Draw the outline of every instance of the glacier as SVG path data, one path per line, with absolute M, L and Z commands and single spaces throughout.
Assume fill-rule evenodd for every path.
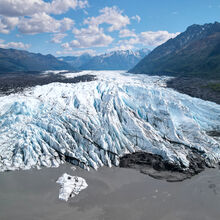
M 0 95 L 0 171 L 46 167 L 57 167 L 66 161 L 87 169 L 92 168 L 97 169 L 102 166 L 118 166 L 120 157 L 126 154 L 141 151 L 161 155 L 163 159 L 188 169 L 189 165 L 188 154 L 195 148 L 208 163 L 215 164 L 220 161 L 220 138 L 207 135 L 211 132 L 220 130 L 220 105 L 181 94 L 166 87 L 166 77 L 129 74 L 124 71 L 84 71 L 79 73 L 66 73 L 65 77 L 73 77 L 86 74 L 96 75 L 96 80 L 88 82 L 82 82 L 75 84 L 55 83 L 29 88 L 21 93 L 12 94 L 8 96 Z

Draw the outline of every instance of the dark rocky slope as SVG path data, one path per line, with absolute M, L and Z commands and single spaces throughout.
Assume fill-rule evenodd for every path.
M 158 74 L 178 76 L 186 76 L 203 78 L 208 79 L 220 79 L 220 23 L 216 22 L 213 24 L 197 25 L 193 25 L 187 28 L 187 30 L 179 35 L 175 38 L 169 40 L 155 49 L 147 56 L 136 65 L 130 72 L 136 73 L 151 74 Z
M 120 158 L 120 167 L 137 169 L 138 170 L 142 173 L 150 176 L 157 179 L 161 179 L 165 180 L 169 182 L 175 182 L 182 181 L 191 177 L 199 173 L 205 169 L 205 167 L 210 167 L 210 166 L 205 160 L 199 152 L 193 149 L 192 149 L 188 155 L 188 158 L 190 162 L 189 168 L 187 169 L 186 170 L 184 166 L 178 166 L 177 164 L 173 164 L 163 159 L 160 155 L 152 154 L 144 152 L 137 152 L 132 154 L 128 154 Z
M 220 23 L 216 22 L 212 24 L 198 25 L 193 25 L 187 28 L 187 30 L 179 35 L 175 38 L 169 40 L 155 49 L 135 66 L 130 72 L 142 74 L 155 75 L 167 75 L 176 77 L 167 82 L 167 86 L 175 89 L 180 92 L 188 94 L 188 95 L 215 102 L 220 104 Z
M 188 94 L 188 95 L 199 98 L 205 100 L 215 102 L 215 103 L 220 104 L 220 80 L 208 80 L 200 78 L 182 77 L 178 77 L 174 78 L 170 79 L 172 80 L 167 81 L 167 87 L 172 88 L 182 93 Z

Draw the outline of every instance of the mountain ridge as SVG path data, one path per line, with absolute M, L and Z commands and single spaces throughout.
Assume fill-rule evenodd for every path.
M 128 72 L 136 73 L 140 73 L 152 75 L 159 75 L 157 74 L 180 76 L 192 76 L 204 78 L 220 78 L 220 23 L 216 22 L 202 25 L 197 25 L 195 24 L 188 27 L 185 32 L 181 33 L 177 37 L 168 40 L 168 41 L 154 49 L 150 54 L 143 59 L 133 68 Z
M 137 51 L 129 50 L 120 50 L 112 51 L 108 53 L 105 53 L 100 55 L 92 56 L 88 54 L 84 54 L 80 56 L 76 57 L 72 56 L 62 57 L 58 57 L 58 59 L 62 60 L 70 64 L 74 68 L 81 70 L 128 70 L 150 52 L 150 50 L 146 48 L 142 48 L 144 49 L 136 50 Z
M 58 60 L 63 61 L 67 63 L 71 66 L 76 69 L 80 69 L 80 65 L 81 66 L 89 61 L 93 56 L 87 53 L 85 53 L 79 56 L 65 56 L 57 57 Z
M 149 50 L 147 49 L 146 53 L 143 52 L 143 49 L 137 51 L 127 50 L 119 50 L 93 57 L 89 62 L 79 68 L 83 70 L 89 69 L 92 70 L 127 70 L 139 62 L 142 58 L 148 54 Z
M 20 50 L 9 48 L 11 49 L 6 49 L 0 48 L 0 73 L 15 72 L 35 71 L 56 70 L 69 70 L 73 69 L 70 65 L 64 62 L 59 60 L 52 55 L 51 54 L 45 55 L 43 55 L 39 53 L 32 53 L 24 50 Z

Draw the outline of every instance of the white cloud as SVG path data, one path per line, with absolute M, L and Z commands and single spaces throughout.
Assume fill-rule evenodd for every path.
M 87 7 L 88 5 L 88 1 L 76 0 L 54 0 L 48 5 L 47 12 L 55 14 L 62 14 L 69 10 L 71 7 L 71 9 L 82 8 L 80 9 Z
M 76 39 L 75 39 L 72 41 L 71 42 L 62 44 L 62 47 L 66 49 L 71 48 L 82 48 L 97 47 L 101 47 L 108 46 L 113 40 L 113 38 L 112 37 L 105 34 L 104 33 L 103 29 L 96 26 L 94 26 L 90 25 L 88 28 L 76 29 L 76 27 L 73 31 L 74 34 Z
M 64 33 L 56 33 L 58 34 L 54 34 L 51 40 L 51 42 L 59 44 L 60 43 L 62 43 L 62 39 L 68 35 Z
M 137 44 L 148 47 L 154 47 L 158 46 L 162 44 L 171 38 L 173 38 L 180 34 L 179 32 L 177 33 L 170 33 L 167 31 L 158 31 L 154 32 L 152 31 L 148 31 L 146 32 L 142 32 L 136 36 L 136 37 L 124 40 L 118 41 L 119 45 L 137 45 Z
M 87 11 L 84 9 L 83 11 L 85 15 L 88 15 L 88 11 Z
M 126 27 L 129 23 L 130 25 L 130 20 L 128 16 L 126 15 L 122 15 L 123 11 L 120 10 L 115 6 L 111 7 L 106 7 L 100 10 L 100 15 L 96 17 L 91 17 L 84 20 L 84 24 L 88 24 L 94 26 L 98 26 L 105 23 L 111 25 L 108 29 L 108 31 L 113 32 L 111 31 L 119 30 L 122 28 Z
M 30 34 L 34 34 L 46 32 L 49 33 L 64 32 L 68 30 L 70 30 L 74 23 L 74 21 L 68 18 L 65 18 L 61 20 L 57 20 L 45 13 L 38 13 L 40 14 L 35 14 L 30 18 L 24 18 L 20 19 L 20 21 L 18 25 L 18 29 L 21 33 Z
M 127 15 L 123 15 L 123 11 L 120 10 L 115 6 L 111 7 L 106 7 L 100 10 L 99 12 L 99 16 L 95 17 L 90 17 L 84 20 L 84 24 L 89 26 L 86 28 L 76 29 L 76 27 L 73 31 L 73 32 L 75 39 L 70 42 L 62 44 L 62 47 L 68 50 L 72 48 L 79 48 L 100 47 L 105 47 L 112 43 L 113 39 L 112 36 L 108 35 L 104 33 L 104 29 L 99 26 L 103 24 L 107 24 L 110 25 L 107 30 L 110 32 L 118 30 L 120 30 L 130 24 L 130 20 Z M 127 31 L 123 31 L 122 30 L 121 35 L 128 35 L 128 30 L 126 34 L 125 32 Z M 129 34 L 131 35 L 132 30 Z
M 21 0 L 1 0 L 0 14 L 6 16 L 16 17 L 17 16 L 25 16 L 40 12 L 40 11 L 44 11 L 44 9 L 46 6 L 48 4 L 41 0 Z
M 139 15 L 135 15 L 137 16 L 132 16 L 131 19 L 136 20 L 139 24 L 141 20 L 141 19 Z
M 17 17 L 10 17 L 0 16 L 0 33 L 7 34 L 12 30 L 13 30 L 16 25 L 18 24 L 19 20 Z
M 25 44 L 21 42 L 14 42 L 4 43 L 4 40 L 0 39 L 0 48 L 5 48 L 3 49 L 9 48 L 24 49 L 24 50 L 28 49 L 31 45 L 29 44 Z
M 136 37 L 135 30 L 133 29 L 134 30 L 124 29 L 122 30 L 120 30 L 119 35 L 120 38 L 131 37 Z
M 107 24 L 108 32 L 119 31 L 119 38 L 127 38 L 125 39 L 121 39 L 118 43 L 114 44 L 114 49 L 122 50 L 131 49 L 137 46 L 148 47 L 155 47 L 174 37 L 180 33 L 170 33 L 166 31 L 147 31 L 136 34 L 134 29 L 131 30 L 127 28 L 131 20 L 137 21 L 138 23 L 142 20 L 138 14 L 129 18 L 124 12 L 114 5 L 113 7 L 106 7 L 100 10 L 98 16 L 94 17 L 89 17 L 83 21 L 86 27 L 77 29 L 78 28 L 73 29 L 74 39 L 69 42 L 63 43 L 62 46 L 64 49 L 65 53 L 79 53 L 86 50 L 73 50 L 73 48 L 84 48 L 107 47 L 114 41 L 111 33 L 106 34 L 103 24 Z M 67 35 L 65 32 L 72 29 L 74 24 L 73 20 L 69 18 L 63 18 L 58 20 L 50 14 L 62 14 L 71 9 L 82 9 L 86 13 L 85 9 L 88 7 L 88 0 L 53 0 L 49 1 L 41 0 L 0 0 L 0 33 L 7 34 L 16 27 L 22 34 L 52 33 L 52 37 L 51 42 L 58 43 L 62 43 L 62 39 Z M 28 49 L 28 45 L 26 45 L 21 42 L 13 42 L 6 44 L 4 42 L 0 42 L 4 47 L 13 46 L 13 47 L 17 46 L 24 49 Z
M 159 45 L 160 45 L 165 42 L 171 38 L 175 38 L 179 33 L 180 35 L 179 31 L 178 33 L 170 33 L 167 31 L 158 31 L 156 32 L 150 31 L 146 32 L 141 32 L 141 34 L 139 36 L 139 42 L 147 46 L 150 46 L 155 47 Z
M 70 30 L 73 26 L 75 22 L 71 19 L 69 18 L 64 18 L 61 20 L 54 20 L 59 23 L 60 21 L 60 26 L 61 24 L 59 31 L 64 32 Z
M 42 0 L 1 0 L 0 14 L 6 16 L 16 17 L 21 16 L 30 16 L 37 13 L 43 13 L 43 12 L 51 14 L 61 14 L 66 12 L 70 9 L 84 8 L 88 6 L 88 1 L 86 0 L 52 0 L 52 2 L 46 2 Z
M 87 49 L 83 50 L 71 50 L 57 51 L 56 54 L 60 56 L 62 55 L 65 56 L 67 55 L 72 56 L 81 56 L 83 54 L 90 54 L 92 56 L 96 55 L 96 51 L 91 49 Z
M 64 32 L 71 29 L 73 25 L 74 21 L 68 18 L 65 18 L 61 20 L 57 20 L 49 15 L 52 14 L 62 14 L 66 12 L 70 9 L 78 9 L 76 8 L 85 9 L 88 5 L 88 0 L 53 0 L 50 2 L 46 2 L 42 0 L 0 0 L 0 33 L 8 34 L 12 30 L 18 25 L 18 29 L 23 33 L 32 34 L 47 32 L 55 33 L 53 32 Z
M 109 52 L 121 50 L 131 50 L 135 48 L 133 45 L 118 45 L 120 46 L 116 46 L 112 48 L 107 49 L 107 52 Z

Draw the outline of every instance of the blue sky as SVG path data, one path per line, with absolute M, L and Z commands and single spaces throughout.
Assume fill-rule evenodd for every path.
M 13 0 L 0 0 L 0 47 L 5 48 L 16 48 L 44 54 L 50 53 L 57 56 L 79 55 L 86 52 L 93 54 L 93 55 L 119 49 L 132 49 L 147 48 L 152 49 L 169 39 L 174 37 L 187 28 L 191 24 L 199 24 L 210 23 L 216 21 L 220 21 L 220 0 L 113 0 Z

